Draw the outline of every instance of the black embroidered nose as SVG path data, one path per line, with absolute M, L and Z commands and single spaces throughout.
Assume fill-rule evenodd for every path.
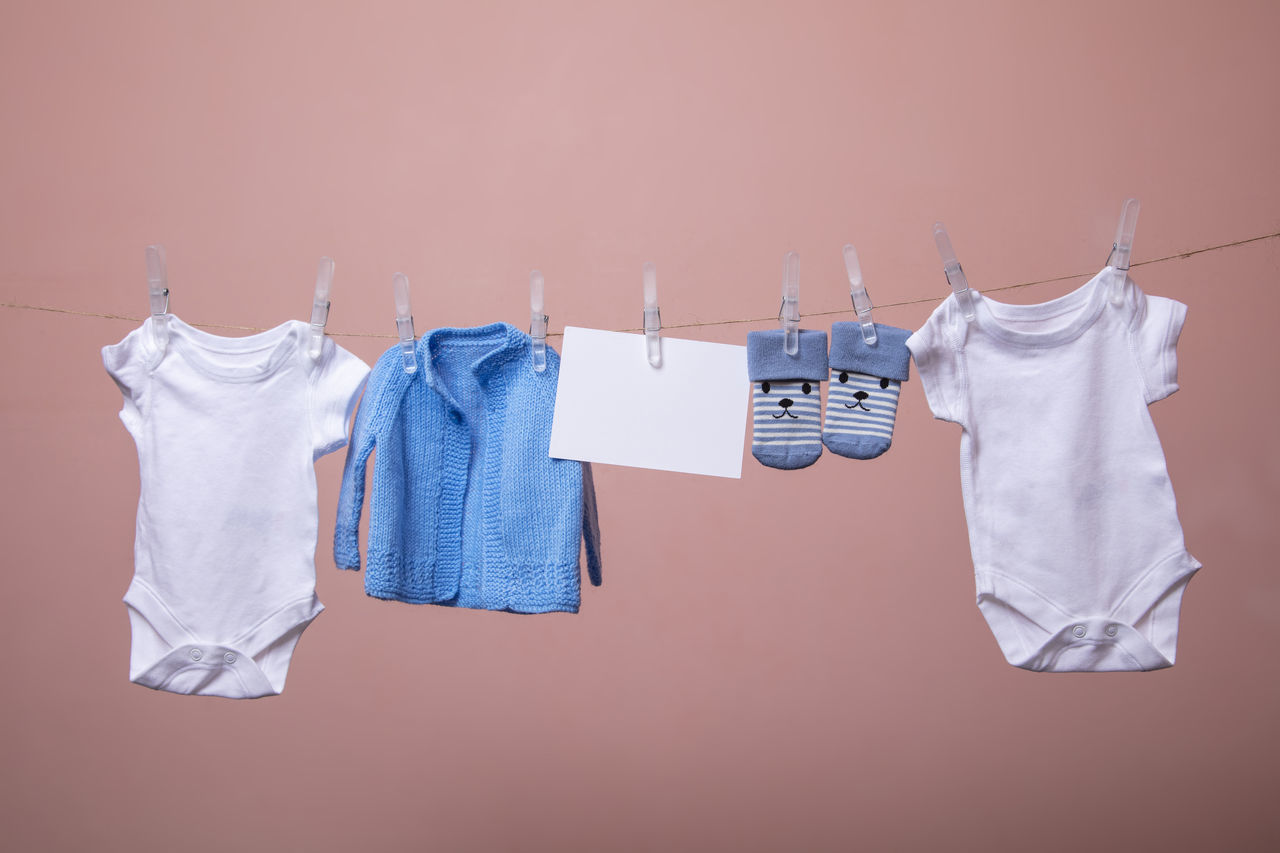
M 778 401 L 778 405 L 786 409 L 793 405 L 793 400 L 789 398 L 783 398 Z
M 860 390 L 853 393 L 854 398 L 860 402 L 868 398 L 868 393 Z

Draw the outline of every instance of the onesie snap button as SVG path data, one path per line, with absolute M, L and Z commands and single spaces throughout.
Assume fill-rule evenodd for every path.
M 230 652 L 226 652 L 223 657 L 224 661 L 229 664 L 234 663 L 237 659 L 235 654 Z
M 1105 627 L 1105 633 L 1109 636 L 1113 637 L 1117 635 L 1118 629 L 1115 624 L 1111 624 Z
M 1086 634 L 1086 628 L 1082 625 L 1077 625 L 1072 629 L 1072 633 L 1078 638 L 1083 638 Z
M 189 654 L 192 660 L 197 661 L 201 660 L 203 656 L 203 653 L 200 649 L 195 648 L 191 649 Z

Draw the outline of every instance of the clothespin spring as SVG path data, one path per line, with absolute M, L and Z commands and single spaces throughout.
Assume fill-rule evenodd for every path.
M 644 297 L 643 326 L 646 343 L 647 360 L 654 369 L 662 366 L 661 338 L 660 334 L 662 327 L 660 311 L 658 306 L 655 265 L 647 261 L 642 268 Z
M 531 319 L 529 331 L 532 342 L 532 359 L 534 371 L 538 373 L 544 372 L 546 368 L 546 341 L 549 317 L 544 313 L 544 279 L 539 270 L 533 270 L 530 274 L 530 299 Z

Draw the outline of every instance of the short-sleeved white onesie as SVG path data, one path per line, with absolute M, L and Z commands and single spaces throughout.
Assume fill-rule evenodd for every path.
M 1200 564 L 1186 550 L 1163 452 L 1147 407 L 1177 390 L 1176 346 L 1187 308 L 1179 302 L 1144 294 L 1128 279 L 1118 306 L 1109 297 L 1113 270 L 1108 266 L 1077 291 L 1037 306 L 1002 304 L 971 290 L 977 319 L 967 323 L 951 295 L 908 340 L 934 417 L 961 425 L 961 481 L 980 608 L 1009 663 L 1023 668 L 1050 671 L 1151 670 L 1174 664 L 1181 594 Z
M 225 338 L 202 332 L 170 315 L 168 346 L 159 348 L 152 318 L 102 353 L 104 365 L 125 396 L 120 416 L 136 443 L 140 468 L 140 492 L 135 535 L 135 574 L 125 597 L 132 628 L 130 680 L 152 688 L 179 693 L 248 698 L 277 694 L 283 689 L 292 652 L 303 630 L 323 608 L 316 598 L 314 557 L 318 520 L 314 460 L 345 445 L 347 420 L 369 372 L 367 364 L 326 338 L 318 361 L 306 354 L 310 326 L 297 320 L 249 337 Z

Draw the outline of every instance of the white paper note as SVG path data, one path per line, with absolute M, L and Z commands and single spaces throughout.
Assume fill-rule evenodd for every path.
M 662 337 L 662 367 L 654 368 L 647 362 L 645 336 L 566 326 L 562 346 L 558 388 L 550 446 L 551 457 L 733 478 L 740 478 L 749 398 L 746 347 Z

